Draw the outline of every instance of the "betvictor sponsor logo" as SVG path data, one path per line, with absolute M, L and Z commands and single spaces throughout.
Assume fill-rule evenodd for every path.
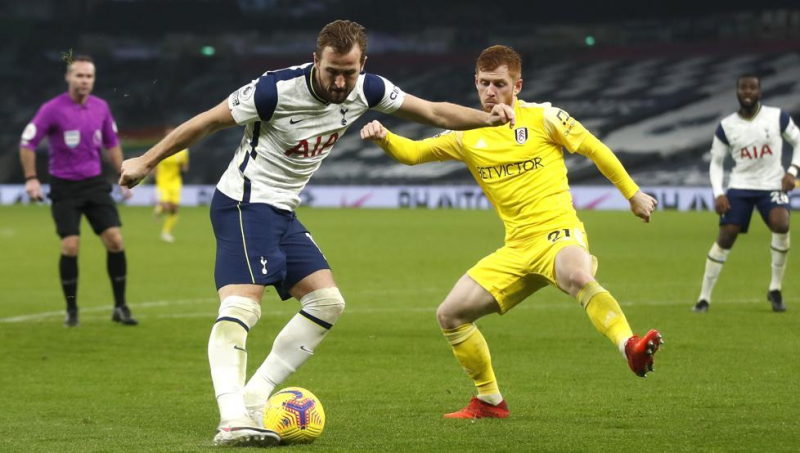
M 488 180 L 515 176 L 544 167 L 539 156 L 535 158 L 519 162 L 486 167 L 476 167 L 480 177 L 483 180 Z

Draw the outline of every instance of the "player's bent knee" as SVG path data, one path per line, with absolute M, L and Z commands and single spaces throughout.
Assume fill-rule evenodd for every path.
M 563 280 L 559 278 L 559 285 L 561 289 L 574 296 L 576 296 L 580 290 L 584 288 L 588 284 L 594 281 L 591 271 L 587 271 L 582 269 L 573 269 L 568 272 Z
M 79 246 L 80 242 L 79 240 L 79 236 L 68 236 L 63 238 L 61 242 L 61 252 L 63 255 L 73 257 L 78 255 L 79 251 Z
M 475 320 L 467 320 L 465 315 L 457 310 L 453 305 L 443 303 L 437 308 L 436 315 L 439 326 L 443 329 L 451 329 L 456 328 L 466 323 L 474 321 Z
M 573 271 L 570 275 L 570 284 L 575 287 L 579 288 L 583 288 L 587 284 L 595 280 L 594 279 L 591 273 L 581 269 Z
M 225 298 L 221 303 L 219 310 L 219 315 L 216 322 L 222 322 L 224 321 L 237 323 L 247 330 L 256 325 L 261 315 L 261 309 L 260 305 L 256 300 L 246 297 L 233 295 Z
M 338 288 L 333 287 L 316 290 L 311 292 L 302 297 L 300 301 L 302 307 L 301 314 L 325 328 L 330 329 L 340 317 L 345 308 L 345 301 Z
M 120 252 L 124 250 L 124 244 L 121 232 L 118 228 L 110 228 L 104 231 L 100 234 L 102 241 L 108 251 L 116 253 Z
M 438 323 L 440 327 L 445 329 L 450 328 L 453 323 L 453 318 L 452 314 L 444 304 L 442 304 L 437 308 L 436 315 Z

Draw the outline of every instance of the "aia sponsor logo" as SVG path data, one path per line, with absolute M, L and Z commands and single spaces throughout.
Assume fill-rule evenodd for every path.
M 762 158 L 766 155 L 772 156 L 773 154 L 768 144 L 764 144 L 760 149 L 756 146 L 748 147 L 741 148 L 740 153 L 740 159 L 758 159 Z
M 290 157 L 307 158 L 321 155 L 326 149 L 330 148 L 338 141 L 339 133 L 335 133 L 328 137 L 323 144 L 323 136 L 317 136 L 312 150 L 310 148 L 308 140 L 302 140 L 295 146 L 289 149 L 284 152 L 285 156 Z

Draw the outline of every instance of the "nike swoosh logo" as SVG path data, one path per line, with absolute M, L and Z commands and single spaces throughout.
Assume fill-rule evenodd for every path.
M 304 119 L 294 120 L 295 119 L 290 119 L 290 124 L 296 124 L 302 121 L 304 121 Z
M 312 351 L 308 349 L 303 345 L 301 345 L 300 348 L 302 350 L 305 352 L 309 353 L 309 354 L 313 355 L 313 351 Z
M 247 352 L 246 349 L 241 348 L 236 345 L 234 345 L 234 349 L 242 351 L 246 353 Z

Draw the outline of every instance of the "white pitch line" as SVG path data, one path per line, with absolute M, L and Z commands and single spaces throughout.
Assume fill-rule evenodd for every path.
M 165 300 L 146 302 L 134 304 L 130 306 L 137 308 L 145 308 L 175 305 L 180 305 L 195 304 L 201 302 L 213 302 L 218 299 L 213 298 L 204 298 L 200 299 Z M 0 318 L 0 323 L 13 323 L 29 321 L 35 321 L 46 318 L 57 316 L 64 316 L 65 311 L 63 310 L 37 313 Z M 80 314 L 86 313 L 110 311 L 114 308 L 109 306 L 94 306 L 96 307 L 80 308 Z
M 213 318 L 217 313 L 216 309 L 202 312 L 154 314 L 155 315 L 139 314 L 138 310 L 143 309 L 176 305 L 192 305 L 205 302 L 205 303 L 216 302 L 216 298 L 198 298 L 200 299 L 165 300 L 139 303 L 130 305 L 137 311 L 137 317 L 144 319 L 149 318 L 166 319 Z M 434 312 L 439 301 L 429 306 L 423 307 L 349 307 L 345 310 L 346 314 L 408 313 Z M 64 315 L 64 311 L 52 311 L 42 313 L 22 315 L 4 318 L 0 318 L 0 323 L 8 323 L 37 322 L 49 318 Z M 523 303 L 514 308 L 513 311 L 528 310 L 552 310 L 575 309 L 576 305 L 565 303 L 551 304 L 553 303 L 544 304 L 533 301 L 527 303 Z M 642 306 L 677 306 L 684 305 L 689 307 L 694 304 L 690 301 L 673 301 L 626 301 L 620 302 L 621 306 L 629 307 Z M 289 309 L 273 309 L 266 303 L 261 315 L 287 315 L 297 312 L 297 308 Z M 767 302 L 759 298 L 725 300 L 721 305 L 734 304 L 752 304 L 761 303 L 766 306 Z M 95 313 L 109 310 L 109 307 L 89 307 L 80 311 L 81 315 L 85 313 Z M 84 319 L 105 319 L 98 316 L 80 317 Z
M 348 291 L 348 294 L 369 295 L 404 294 L 435 293 L 439 293 L 446 294 L 447 288 L 401 288 L 381 290 L 377 289 L 364 289 L 352 291 Z M 193 299 L 165 300 L 137 303 L 130 304 L 131 308 L 135 309 L 173 305 L 179 305 L 194 304 L 202 302 L 217 302 L 218 298 L 199 298 Z M 29 321 L 35 321 L 52 317 L 64 316 L 65 312 L 63 309 L 58 311 L 51 311 L 32 314 L 19 315 L 10 317 L 0 317 L 0 323 L 15 323 Z M 101 312 L 112 309 L 112 307 L 106 306 L 95 306 L 86 308 L 81 307 L 79 311 L 81 315 L 86 313 Z

